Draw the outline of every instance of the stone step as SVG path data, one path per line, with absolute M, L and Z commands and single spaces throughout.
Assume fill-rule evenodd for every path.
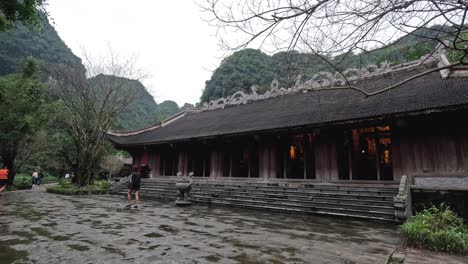
M 394 207 L 393 202 L 383 203 L 374 203 L 374 201 L 367 201 L 364 204 L 354 199 L 353 200 L 347 199 L 341 199 L 327 200 L 311 198 L 309 199 L 294 199 L 290 198 L 286 199 L 280 198 L 274 198 L 263 196 L 257 196 L 253 195 L 243 196 L 230 195 L 224 197 L 236 199 L 267 201 L 270 202 L 284 202 L 282 201 L 292 202 L 298 204 L 320 204 L 336 206 L 344 206 L 364 208 L 375 208 L 376 210 L 394 211 Z M 223 198 L 223 196 L 216 196 L 209 194 L 201 193 L 192 193 L 192 195 L 202 196 L 210 198 Z
M 251 209 L 263 210 L 276 211 L 285 213 L 302 214 L 317 214 L 338 216 L 358 218 L 368 219 L 382 221 L 394 221 L 394 216 L 378 214 L 361 213 L 357 211 L 349 211 L 333 210 L 335 211 L 327 210 L 321 210 L 317 208 L 313 209 L 296 208 L 276 206 L 274 205 L 262 205 L 264 206 L 256 205 L 252 205 L 241 203 L 228 202 L 218 201 L 211 201 L 210 203 L 211 205 L 226 206 L 239 207 Z
M 315 189 L 313 188 L 322 189 L 351 189 L 359 190 L 357 189 L 366 190 L 371 190 L 392 191 L 397 190 L 398 186 L 393 185 L 389 186 L 377 185 L 360 185 L 338 184 L 304 184 L 298 185 L 286 184 L 276 185 L 269 183 L 259 183 L 254 185 L 245 183 L 232 183 L 208 182 L 209 181 L 204 182 L 194 181 L 194 184 L 198 185 L 202 185 L 214 187 L 220 187 L 224 186 L 235 187 L 261 188 L 274 189 L 280 188 L 284 188 Z M 142 183 L 145 184 L 173 185 L 175 184 L 175 181 L 167 181 L 147 180 L 143 180 Z
M 251 197 L 260 198 L 264 197 L 276 199 L 292 199 L 301 200 L 324 199 L 345 200 L 359 201 L 360 200 L 372 205 L 372 202 L 381 204 L 382 205 L 393 205 L 393 196 L 385 196 L 345 194 L 331 194 L 327 193 L 305 194 L 300 195 L 298 194 L 274 194 L 266 193 L 244 192 L 228 192 L 215 190 L 207 191 L 203 191 L 192 189 L 192 194 L 208 194 L 212 196 L 226 197 L 230 196 L 245 197 Z M 172 193 L 176 194 L 178 192 L 173 188 L 150 188 L 142 187 L 142 191 L 148 191 L 166 193 Z
M 213 197 L 208 195 L 200 194 L 192 194 L 191 197 L 203 199 L 224 200 L 229 201 L 233 200 L 238 201 L 243 201 L 247 203 L 264 203 L 278 205 L 288 205 L 302 207 L 316 207 L 339 208 L 346 208 L 367 211 L 383 212 L 388 213 L 394 215 L 394 209 L 393 205 L 384 206 L 382 205 L 371 205 L 353 204 L 346 201 L 335 202 L 328 202 L 309 200 L 292 200 L 276 199 L 249 197 Z
M 321 182 L 313 183 L 309 182 L 295 183 L 287 182 L 289 183 L 282 182 L 278 183 L 272 182 L 257 182 L 235 181 L 224 181 L 205 180 L 195 179 L 194 182 L 195 184 L 220 185 L 231 185 L 254 186 L 281 187 L 302 187 L 311 188 L 315 187 L 334 188 L 346 187 L 349 188 L 373 188 L 390 189 L 394 189 L 399 186 L 396 184 L 386 184 L 378 183 L 374 184 L 344 183 L 319 183 Z M 142 179 L 142 182 L 155 182 L 163 184 L 173 184 L 177 181 L 175 179 L 155 178 L 151 178 L 149 179 Z
M 348 191 L 342 190 L 338 191 L 331 189 L 322 190 L 314 189 L 305 189 L 301 190 L 289 189 L 276 189 L 266 190 L 258 188 L 259 189 L 238 188 L 218 187 L 214 188 L 214 187 L 209 188 L 205 186 L 195 185 L 194 184 L 193 189 L 202 192 L 206 192 L 216 190 L 216 191 L 235 192 L 253 192 L 258 193 L 260 192 L 273 195 L 293 195 L 316 194 L 322 194 L 320 193 L 329 194 L 335 194 L 339 195 L 343 194 L 358 195 L 374 196 L 385 197 L 391 200 L 396 196 L 397 192 L 393 193 L 388 192 L 368 191 Z M 172 189 L 176 187 L 170 186 L 149 185 L 145 184 L 141 186 L 144 188 L 154 188 L 159 189 L 163 188 Z
M 358 209 L 366 211 L 386 212 L 387 213 L 394 214 L 394 210 L 393 203 L 381 204 L 365 204 L 353 203 L 347 199 L 343 200 L 323 201 L 312 199 L 305 199 L 301 200 L 295 199 L 286 199 L 255 196 L 251 195 L 245 196 L 219 196 L 206 193 L 196 193 L 192 192 L 191 197 L 203 200 L 230 200 L 243 201 L 246 203 L 258 203 L 281 204 L 293 204 L 297 206 L 309 207 L 307 206 L 315 207 L 320 206 L 336 208 L 343 208 Z M 177 197 L 175 190 L 155 190 L 149 189 L 142 191 L 142 194 L 153 195 L 158 196 Z
M 208 197 L 204 195 L 191 195 L 191 199 L 193 202 L 206 203 L 211 205 L 239 207 L 253 209 L 267 210 L 291 213 L 310 214 L 324 214 L 340 216 L 353 217 L 389 221 L 394 221 L 394 216 L 393 212 L 386 212 L 366 210 L 361 210 L 342 207 L 335 208 L 322 205 L 323 206 L 311 206 L 313 205 L 306 206 L 289 202 L 274 203 L 261 201 L 256 201 L 228 198 L 223 198 L 225 199 Z M 171 193 L 162 193 L 149 192 L 140 194 L 143 197 L 148 197 L 171 201 L 175 201 L 178 195 Z M 125 195 L 127 193 L 123 191 L 119 194 Z
M 259 194 L 266 195 L 273 198 L 289 198 L 295 197 L 300 199 L 304 199 L 310 197 L 328 197 L 351 198 L 360 198 L 372 200 L 393 201 L 393 196 L 362 193 L 355 194 L 351 193 L 344 193 L 322 192 L 318 191 L 314 192 L 311 191 L 307 192 L 270 192 L 256 191 L 234 190 L 207 190 L 197 189 L 195 186 L 192 190 L 193 192 L 208 193 L 212 193 L 217 194 L 221 196 L 225 195 L 233 195 L 231 194 L 240 195 Z
M 235 191 L 239 190 L 246 191 L 261 191 L 271 193 L 275 192 L 278 193 L 313 193 L 320 192 L 337 193 L 360 194 L 360 193 L 371 194 L 381 195 L 394 196 L 397 194 L 397 191 L 391 191 L 393 192 L 388 191 L 370 190 L 356 190 L 334 189 L 311 189 L 289 188 L 276 188 L 272 189 L 260 188 L 233 187 L 221 186 L 223 187 L 211 187 L 199 185 L 194 185 L 193 188 L 205 189 L 209 190 L 214 189 L 220 190 Z
M 333 184 L 304 184 L 300 186 L 285 186 L 285 184 L 255 183 L 223 183 L 211 182 L 196 182 L 192 188 L 191 201 L 205 203 L 212 205 L 241 207 L 253 209 L 268 210 L 290 213 L 313 214 L 324 214 L 355 217 L 379 220 L 394 221 L 394 213 L 393 199 L 399 189 L 393 186 L 380 186 Z M 140 195 L 152 198 L 174 201 L 177 197 L 174 180 L 167 180 L 163 181 L 151 179 L 143 179 Z M 124 189 L 118 193 L 125 195 L 127 191 Z
M 394 196 L 398 193 L 398 189 L 388 189 L 384 190 L 376 189 L 366 189 L 360 188 L 356 189 L 342 188 L 307 188 L 285 187 L 275 187 L 271 188 L 257 187 L 237 186 L 217 185 L 195 184 L 194 183 L 193 188 L 205 189 L 209 190 L 213 189 L 222 190 L 242 190 L 247 191 L 251 190 L 269 192 L 297 192 L 301 193 L 321 191 L 341 193 L 359 193 L 378 194 L 382 194 Z M 168 184 L 167 185 L 155 183 L 143 183 L 143 186 L 152 187 L 170 188 L 172 186 Z

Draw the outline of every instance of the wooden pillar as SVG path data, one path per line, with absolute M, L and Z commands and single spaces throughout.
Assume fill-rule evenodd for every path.
M 273 142 L 269 140 L 265 140 L 259 143 L 259 177 L 262 178 L 266 179 L 271 178 L 275 178 L 276 176 L 276 148 L 274 142 Z
M 275 178 L 276 176 L 276 150 L 277 150 L 275 145 L 271 145 L 268 149 L 266 155 L 267 153 L 267 158 L 269 166 L 268 167 L 267 178 Z
M 178 157 L 178 165 L 177 172 L 181 172 L 183 176 L 188 174 L 188 155 L 186 151 L 180 151 Z
M 155 152 L 153 159 L 154 159 L 154 167 L 153 176 L 160 176 L 160 158 L 161 156 L 159 152 Z
M 268 149 L 268 145 L 267 147 L 266 142 L 262 142 L 259 145 L 258 152 L 259 150 L 259 177 L 262 178 L 268 178 L 269 168 Z
M 320 181 L 327 182 L 331 181 L 338 180 L 338 168 L 337 159 L 336 144 L 331 137 L 319 136 L 317 139 L 316 144 L 314 144 L 314 150 L 316 162 L 316 179 Z
M 132 165 L 134 166 L 138 166 L 139 168 L 140 164 L 140 152 L 133 152 L 131 153 L 132 159 Z
M 221 176 L 222 172 L 222 166 L 221 153 L 217 150 L 212 150 L 210 157 L 210 177 L 215 178 Z

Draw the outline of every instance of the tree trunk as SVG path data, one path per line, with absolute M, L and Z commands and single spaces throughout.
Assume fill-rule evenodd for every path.
M 97 171 L 99 162 L 100 161 L 98 153 L 93 153 L 90 151 L 85 151 L 79 155 L 78 160 L 78 166 L 76 167 L 75 176 L 72 181 L 75 185 L 80 186 L 84 186 L 89 185 L 94 183 L 95 177 L 95 172 Z

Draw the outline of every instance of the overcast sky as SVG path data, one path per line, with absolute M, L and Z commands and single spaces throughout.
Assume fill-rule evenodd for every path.
M 193 0 L 162 1 L 148 0 L 79 0 L 49 0 L 47 9 L 60 36 L 76 55 L 81 57 L 82 47 L 91 55 L 97 56 L 106 51 L 109 45 L 123 57 L 137 56 L 138 66 L 150 76 L 143 82 L 158 103 L 167 100 L 174 100 L 180 105 L 186 102 L 193 103 L 198 102 L 206 80 L 210 78 L 213 70 L 219 65 L 223 52 L 219 49 L 217 40 L 215 36 L 215 29 L 201 19 L 200 9 Z

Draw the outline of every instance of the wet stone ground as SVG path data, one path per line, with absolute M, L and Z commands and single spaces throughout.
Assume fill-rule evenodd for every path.
M 183 208 L 175 207 L 172 203 L 143 200 L 140 209 L 124 209 L 125 197 L 117 196 L 96 196 L 72 197 L 49 194 L 39 190 L 5 193 L 0 199 L 0 263 L 348 263 L 385 263 L 399 241 L 396 226 L 341 218 L 289 215 L 238 209 L 213 207 L 198 205 Z

